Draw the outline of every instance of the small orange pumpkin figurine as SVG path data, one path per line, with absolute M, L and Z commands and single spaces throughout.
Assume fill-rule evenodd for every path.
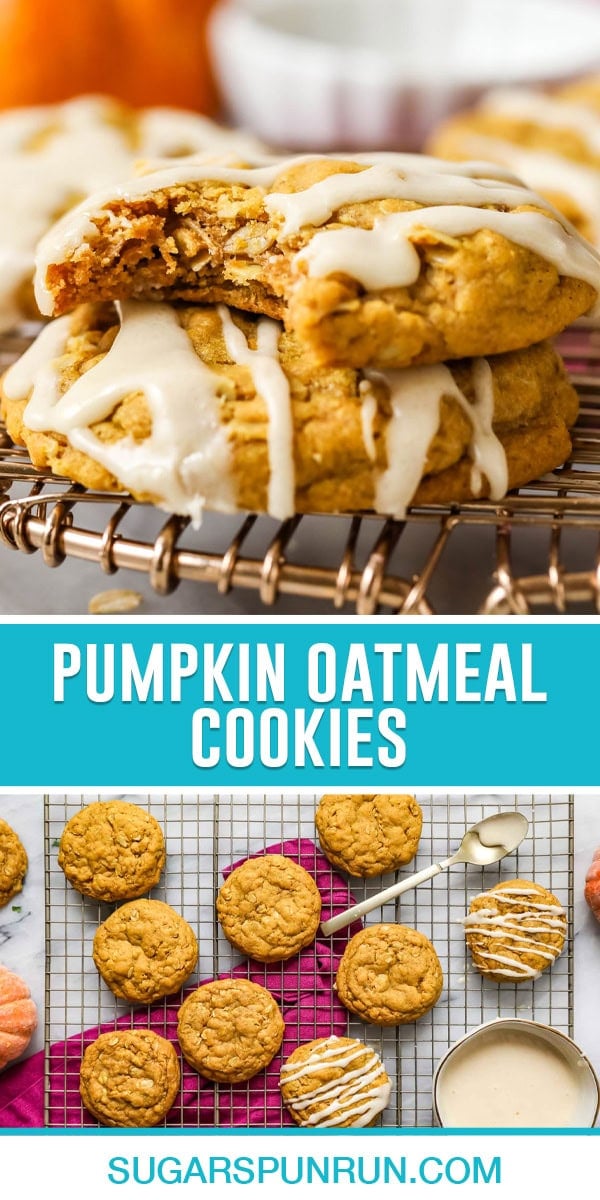
M 19 976 L 0 964 L 0 1070 L 4 1069 L 8 1063 L 17 1058 L 25 1051 L 37 1026 L 37 1010 L 27 985 Z
M 59 0 L 0 0 L 0 108 L 60 101 L 82 93 L 100 92 L 113 95 L 134 105 L 174 105 L 211 113 L 216 109 L 216 96 L 206 43 L 206 21 L 214 0 Z

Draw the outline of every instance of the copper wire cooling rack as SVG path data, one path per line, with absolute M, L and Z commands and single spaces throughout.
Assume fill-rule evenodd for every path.
M 219 593 L 242 588 L 258 594 L 261 605 L 274 606 L 279 596 L 302 597 L 346 612 L 415 614 L 479 612 L 490 615 L 600 611 L 600 328 L 589 325 L 569 330 L 559 342 L 582 401 L 571 460 L 562 469 L 497 503 L 480 501 L 452 507 L 431 506 L 412 510 L 405 521 L 386 520 L 363 514 L 336 517 L 298 516 L 278 524 L 265 516 L 210 517 L 210 532 L 190 530 L 187 520 L 165 516 L 120 494 L 96 493 L 64 482 L 33 467 L 25 450 L 13 445 L 0 424 L 0 543 L 28 554 L 40 550 L 45 565 L 57 567 L 70 557 L 95 562 L 109 575 L 124 567 L 148 574 L 153 589 L 166 596 L 184 580 L 215 585 Z M 27 345 L 28 337 L 14 335 L 0 340 L 0 368 L 4 368 Z M 142 536 L 130 526 L 142 507 L 145 511 Z M 465 579 L 468 583 L 469 607 L 465 601 Z
M 446 856 L 457 846 L 466 827 L 501 808 L 516 807 L 528 817 L 531 829 L 516 856 L 487 869 L 455 867 L 367 917 L 368 924 L 391 920 L 418 928 L 434 942 L 444 971 L 444 991 L 435 1009 L 417 1022 L 390 1029 L 367 1025 L 348 1015 L 347 1033 L 368 1043 L 381 1054 L 393 1084 L 391 1101 L 382 1119 L 388 1126 L 429 1126 L 432 1120 L 431 1083 L 435 1065 L 448 1047 L 468 1029 L 497 1016 L 530 1016 L 573 1035 L 573 963 L 571 938 L 563 955 L 536 981 L 500 985 L 485 979 L 471 966 L 460 921 L 473 895 L 505 878 L 530 878 L 550 888 L 566 907 L 571 935 L 573 931 L 573 801 L 565 796 L 536 795 L 492 796 L 427 795 L 418 797 L 423 810 L 423 831 L 417 858 L 399 874 L 405 874 Z M 289 838 L 313 839 L 316 797 L 289 795 L 197 797 L 127 797 L 151 810 L 166 831 L 167 863 L 160 885 L 151 893 L 183 913 L 199 935 L 200 959 L 191 983 L 225 973 L 245 961 L 225 940 L 215 919 L 214 901 L 224 866 Z M 60 1073 L 62 1051 L 50 1055 L 50 1046 L 68 1039 L 77 1065 L 83 1046 L 82 1030 L 95 1031 L 100 1024 L 134 1020 L 131 1008 L 115 999 L 98 977 L 90 954 L 95 930 L 111 909 L 81 896 L 68 884 L 57 864 L 57 843 L 67 818 L 94 797 L 55 796 L 45 800 L 47 953 L 46 966 L 46 1125 L 89 1124 L 79 1102 L 77 1072 L 68 1081 Z M 279 1124 L 282 1119 L 276 1073 L 236 1088 L 239 1122 L 259 1124 L 250 1118 L 251 1093 L 270 1114 L 261 1124 Z M 176 1102 L 169 1124 L 205 1125 L 224 1124 L 232 1089 L 224 1085 L 210 1085 L 202 1110 Z M 153 1029 L 174 1038 L 173 1001 L 153 1007 Z M 382 888 L 381 878 L 366 882 L 348 881 L 357 900 Z M 303 1029 L 288 1027 L 294 1046 L 311 1034 L 304 1019 Z M 270 977 L 275 991 L 280 966 L 275 965 Z M 147 1010 L 138 1010 L 136 1020 L 147 1021 Z M 334 981 L 332 969 L 326 982 L 327 992 Z M 50 1087 L 50 1062 L 55 1073 Z

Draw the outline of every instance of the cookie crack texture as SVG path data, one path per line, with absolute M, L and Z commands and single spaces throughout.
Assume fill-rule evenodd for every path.
M 397 1025 L 414 1021 L 425 1015 L 438 1002 L 443 986 L 443 973 L 436 951 L 427 937 L 418 931 L 402 925 L 382 924 L 368 927 L 353 937 L 346 948 L 337 973 L 336 988 L 340 1001 L 350 1010 L 366 1021 L 380 1025 Z
M 178 1039 L 185 1058 L 202 1076 L 217 1082 L 232 1083 L 245 1081 L 256 1075 L 270 1063 L 281 1046 L 284 1032 L 284 1021 L 275 998 L 264 988 L 248 980 L 240 979 L 221 979 L 201 986 L 185 1000 L 179 1011 L 178 1026 Z
M 316 825 L 322 849 L 331 863 L 353 876 L 367 878 L 393 870 L 411 861 L 417 850 L 422 828 L 422 812 L 415 798 L 408 795 L 366 794 L 362 795 L 326 795 L 322 797 L 315 816 Z
M 124 905 L 116 910 L 98 929 L 94 938 L 93 951 L 94 962 L 103 979 L 115 995 L 132 1003 L 149 1003 L 178 991 L 194 969 L 198 954 L 198 946 L 195 934 L 184 918 L 167 904 L 160 901 L 139 899 Z
M 172 1106 L 179 1088 L 180 1072 L 176 1051 L 170 1042 L 149 1030 L 138 1029 L 103 1033 L 86 1049 L 82 1062 L 80 1076 L 80 1093 L 85 1107 L 104 1125 L 116 1127 L 138 1127 L 153 1126 L 161 1122 Z
M 166 855 L 163 833 L 155 818 L 145 810 L 131 803 L 114 800 L 93 803 L 83 808 L 71 818 L 65 827 L 60 841 L 58 861 L 67 878 L 78 891 L 90 897 L 108 902 L 137 898 L 157 884 L 164 867 Z
M 321 897 L 314 880 L 299 864 L 282 855 L 266 855 L 247 860 L 233 871 L 222 886 L 217 897 L 217 914 L 224 933 L 232 945 L 255 960 L 265 962 L 283 961 L 292 957 L 314 940 L 319 925 L 321 909 Z
M 17 834 L 8 823 L 0 818 L 0 908 L 4 906 L 22 890 L 24 880 L 28 867 L 28 858 L 25 850 Z

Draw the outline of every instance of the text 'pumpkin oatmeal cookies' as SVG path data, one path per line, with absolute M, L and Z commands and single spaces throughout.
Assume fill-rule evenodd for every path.
M 84 1106 L 101 1124 L 114 1127 L 148 1127 L 158 1125 L 171 1109 L 179 1089 L 180 1071 L 178 1056 L 172 1044 L 152 1031 L 144 1029 L 103 1032 L 85 1051 L 80 1070 L 80 1094 Z
M 86 306 L 50 325 L 4 376 L 0 403 L 13 441 L 26 444 L 34 464 L 98 490 L 121 489 L 199 522 L 204 509 L 265 511 L 281 520 L 299 512 L 338 512 L 368 510 L 403 518 L 410 503 L 446 503 L 487 496 L 495 499 L 564 462 L 571 450 L 569 430 L 578 412 L 578 398 L 550 342 L 494 357 L 375 373 L 351 368 L 317 368 L 295 339 L 276 323 L 220 308 L 131 303 Z
M 232 945 L 252 959 L 262 962 L 285 961 L 313 942 L 318 929 L 321 911 L 321 896 L 314 880 L 305 869 L 291 859 L 279 854 L 268 854 L 247 860 L 232 871 L 223 884 L 218 894 L 216 904 L 218 918 L 225 935 Z
M 28 857 L 19 837 L 9 824 L 0 818 L 0 908 L 4 906 L 21 891 L 28 867 Z
M 58 863 L 74 888 L 82 894 L 101 901 L 110 902 L 137 898 L 156 885 L 164 868 L 166 857 L 164 835 L 156 819 L 143 808 L 125 801 L 113 800 L 92 803 L 84 807 L 67 822 L 60 840 Z
M 538 978 L 542 972 L 553 964 L 563 950 L 567 932 L 567 918 L 564 908 L 556 897 L 541 885 L 530 881 L 516 879 L 503 882 L 478 895 L 471 901 L 469 913 L 464 919 L 466 941 L 471 952 L 474 966 L 485 976 L 497 981 L 514 983 Z
M 391 1092 L 391 1082 L 379 1055 L 371 1048 L 354 1038 L 331 1036 L 301 1045 L 291 1054 L 281 1069 L 280 1086 L 283 1102 L 295 1122 L 302 1126 L 319 1127 L 364 1127 L 372 1125 L 388 1104 Z
M 3 181 L 0 202 L 0 331 L 25 318 L 40 318 L 33 294 L 35 244 L 60 216 L 93 190 L 129 177 L 138 158 L 180 155 L 205 151 L 214 154 L 257 154 L 258 143 L 237 131 L 226 130 L 197 114 L 165 108 L 133 109 L 109 97 L 85 95 L 63 103 L 14 109 L 0 112 L 0 175 Z
M 422 811 L 415 798 L 408 795 L 370 794 L 356 795 L 332 795 L 323 796 L 314 816 L 322 850 L 332 864 L 353 876 L 365 878 L 386 873 L 406 864 L 415 857 L 422 829 Z
M 203 985 L 186 998 L 179 1011 L 178 1022 L 178 1038 L 184 1057 L 201 1075 L 210 1080 L 223 1083 L 236 1083 L 249 1080 L 269 1065 L 280 1048 L 284 1033 L 284 1022 L 279 1006 L 269 991 L 257 984 L 245 979 L 220 979 Z
M 336 977 L 336 990 L 339 998 L 346 1008 L 367 1022 L 385 1026 L 398 1025 L 415 1021 L 423 1016 L 438 1002 L 443 986 L 443 973 L 436 951 L 427 937 L 417 930 L 397 924 L 380 924 L 365 928 L 350 940 L 341 960 Z
M 552 206 L 500 169 L 478 164 L 458 165 L 418 156 L 388 155 L 345 160 L 293 158 L 244 169 L 189 159 L 95 194 L 63 218 L 37 246 L 36 299 L 45 315 L 62 315 L 82 302 L 127 299 L 227 304 L 281 320 L 317 362 L 328 365 L 391 368 L 499 353 L 521 348 L 554 335 L 593 306 L 600 290 L 600 258 Z
M 116 996 L 131 1003 L 148 1004 L 178 991 L 193 971 L 198 958 L 198 943 L 192 928 L 182 916 L 166 903 L 156 900 L 138 899 L 125 904 L 114 911 L 97 929 L 93 945 L 93 956 L 96 967 L 107 985 Z

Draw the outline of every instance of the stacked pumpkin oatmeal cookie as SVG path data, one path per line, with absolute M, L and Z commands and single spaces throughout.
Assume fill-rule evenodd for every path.
M 482 157 L 511 169 L 555 204 L 578 229 L 596 245 L 600 245 L 600 76 L 582 79 L 549 93 L 525 88 L 496 89 L 486 94 L 476 106 L 448 119 L 430 137 L 432 152 L 454 160 Z
M 36 298 L 42 313 L 56 318 L 3 379 L 3 408 L 10 435 L 27 446 L 35 463 L 96 489 L 121 489 L 198 521 L 205 507 L 225 511 L 250 508 L 284 518 L 296 511 L 337 512 L 368 509 L 400 518 L 413 503 L 446 503 L 476 497 L 497 498 L 565 461 L 578 401 L 549 339 L 595 304 L 600 288 L 600 256 L 550 204 L 501 170 L 472 162 L 458 166 L 415 155 L 379 155 L 345 160 L 308 156 L 243 165 L 194 157 L 173 161 L 94 195 L 63 217 L 37 247 Z

